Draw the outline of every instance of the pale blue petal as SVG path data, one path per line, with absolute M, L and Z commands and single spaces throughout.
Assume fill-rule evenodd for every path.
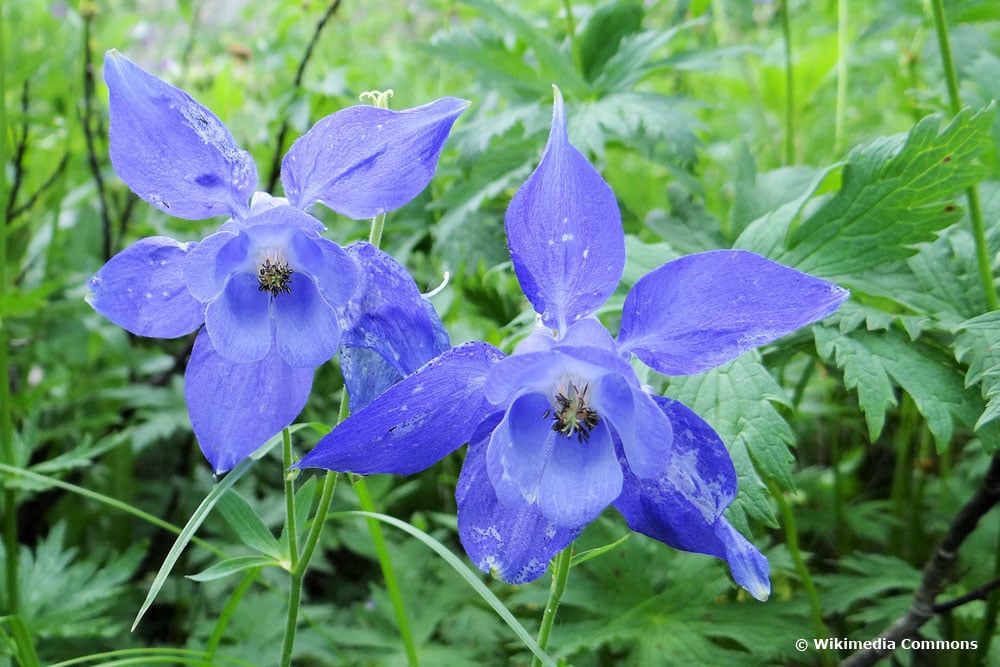
M 624 303 L 619 340 L 619 349 L 632 352 L 650 367 L 664 374 L 681 375 L 698 373 L 718 366 L 749 350 L 773 341 L 799 328 L 828 316 L 849 296 L 849 292 L 830 282 L 816 278 L 749 252 L 740 250 L 720 250 L 691 255 L 669 262 L 640 279 L 629 292 Z
M 594 519 L 620 495 L 622 489 L 623 475 L 607 424 L 602 420 L 591 431 L 588 439 L 581 441 L 577 435 L 566 436 L 550 430 L 554 441 L 539 482 L 537 505 L 544 516 L 559 526 L 571 529 L 585 525 Z
M 249 240 L 246 235 L 225 231 L 221 231 L 207 237 L 188 253 L 183 266 L 183 277 L 188 289 L 194 297 L 203 302 L 207 302 L 216 298 L 224 288 L 231 274 L 248 261 Z
M 290 239 L 291 248 L 299 266 L 315 280 L 324 300 L 332 307 L 342 312 L 351 298 L 356 295 L 360 282 L 361 272 L 355 260 L 347 254 L 343 248 L 326 238 L 310 236 L 302 232 L 296 232 Z
M 294 367 L 316 367 L 335 356 L 339 347 L 341 335 L 341 326 L 333 309 L 321 296 L 315 283 L 307 274 L 296 275 L 292 274 L 291 293 L 280 293 L 272 297 L 275 326 L 275 344 L 285 362 Z
M 233 363 L 216 353 L 206 332 L 202 331 L 197 337 L 185 375 L 185 396 L 194 432 L 203 451 L 216 473 L 225 472 L 240 462 L 295 419 L 307 402 L 313 378 L 313 369 L 289 367 L 275 351 L 256 363 Z
M 321 440 L 295 467 L 318 468 L 362 474 L 386 473 L 412 474 L 433 464 L 468 441 L 478 425 L 495 411 L 483 397 L 483 387 L 489 366 L 502 357 L 502 353 L 486 343 L 472 342 L 451 349 L 390 388 L 365 408 L 352 415 Z
M 198 328 L 204 320 L 205 307 L 188 292 L 183 277 L 183 265 L 186 257 L 190 254 L 192 245 L 180 243 L 167 237 L 150 237 L 135 243 L 111 258 L 87 283 L 91 293 L 87 300 L 97 311 L 119 326 L 137 335 L 161 338 L 173 338 L 189 334 Z
M 624 233 L 615 196 L 608 185 L 580 152 L 570 144 L 567 136 L 561 97 L 556 89 L 553 121 L 548 141 L 539 166 L 514 196 L 507 211 L 505 223 L 509 247 L 516 274 L 524 292 L 546 325 L 562 333 L 573 322 L 596 311 L 614 291 L 622 275 L 625 261 Z
M 272 320 L 270 308 L 271 293 L 260 290 L 257 276 L 249 273 L 237 273 L 231 277 L 220 296 L 209 304 L 206 313 L 206 329 L 217 352 L 228 360 L 238 363 L 258 362 L 266 357 L 272 346 Z
M 524 584 L 539 578 L 546 571 L 549 561 L 579 535 L 583 528 L 565 528 L 557 525 L 542 514 L 536 505 L 520 502 L 505 504 L 499 501 L 492 487 L 486 468 L 486 452 L 489 433 L 486 429 L 484 437 L 474 438 L 470 445 L 459 479 L 456 493 L 459 535 L 463 546 L 469 557 L 479 569 L 512 584 Z
M 498 498 L 505 504 L 537 504 L 540 481 L 558 435 L 551 428 L 553 422 L 544 416 L 552 407 L 548 397 L 538 393 L 526 393 L 515 398 L 490 438 L 486 455 L 490 480 Z
M 115 171 L 136 194 L 157 208 L 173 216 L 188 219 L 202 219 L 220 215 L 244 217 L 248 211 L 248 201 L 256 186 L 257 176 L 256 168 L 249 153 L 240 149 L 230 132 L 216 116 L 185 93 L 143 70 L 116 51 L 111 49 L 105 57 L 104 77 L 109 90 L 110 133 L 110 156 Z
M 281 177 L 285 192 L 292 205 L 304 209 L 317 201 L 337 212 L 354 219 L 368 218 L 403 206 L 423 190 L 434 175 L 441 149 L 455 120 L 468 105 L 467 101 L 446 97 L 426 105 L 402 111 L 393 111 L 367 106 L 350 107 L 322 119 L 292 145 L 282 163 Z

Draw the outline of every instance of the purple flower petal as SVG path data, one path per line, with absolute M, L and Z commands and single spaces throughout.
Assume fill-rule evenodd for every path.
M 618 496 L 621 490 L 622 474 L 607 425 L 600 421 L 585 440 L 553 431 L 551 419 L 546 416 L 552 407 L 548 397 L 537 393 L 526 393 L 514 400 L 505 416 L 491 436 L 486 455 L 490 480 L 499 501 L 506 505 L 536 504 L 542 514 L 556 525 L 567 528 L 577 528 L 592 520 Z
M 479 569 L 512 584 L 523 584 L 537 579 L 545 572 L 551 558 L 571 543 L 581 532 L 583 528 L 564 528 L 547 519 L 535 505 L 522 502 L 507 504 L 500 502 L 492 488 L 486 468 L 486 450 L 490 424 L 484 424 L 483 437 L 472 439 L 459 479 L 456 494 L 458 509 L 458 526 L 460 539 L 467 554 Z
M 113 257 L 88 282 L 91 293 L 87 300 L 97 311 L 119 326 L 137 335 L 162 338 L 174 338 L 191 333 L 203 323 L 205 314 L 205 307 L 188 292 L 183 276 L 183 265 L 192 248 L 192 244 L 185 244 L 166 237 L 150 237 L 135 243 Z
M 206 329 L 217 352 L 228 360 L 238 363 L 259 362 L 266 357 L 272 346 L 271 294 L 266 291 L 260 291 L 257 277 L 249 273 L 236 273 L 230 278 L 221 295 L 209 304 L 206 313 Z
M 274 350 L 261 361 L 252 363 L 233 363 L 216 353 L 206 332 L 202 331 L 197 337 L 185 375 L 185 396 L 193 428 L 203 452 L 217 474 L 225 472 L 243 460 L 271 437 L 292 422 L 306 404 L 312 384 L 313 372 L 312 368 L 292 368 Z
M 241 265 L 248 262 L 249 240 L 246 235 L 225 231 L 221 231 L 207 237 L 188 253 L 183 266 L 183 276 L 188 289 L 194 297 L 203 302 L 208 302 L 216 298 L 222 292 L 230 275 Z
M 625 301 L 619 338 L 619 349 L 632 352 L 650 367 L 664 374 L 681 375 L 698 373 L 718 366 L 749 350 L 773 341 L 799 328 L 828 316 L 849 296 L 849 292 L 832 283 L 811 276 L 746 251 L 722 250 L 690 255 L 667 263 L 640 279 L 629 292 Z
M 292 276 L 291 293 L 282 293 L 272 297 L 275 323 L 275 343 L 281 356 L 290 366 L 315 368 L 336 355 L 341 340 L 341 327 L 335 312 L 321 296 L 315 282 L 307 275 Z
M 624 452 L 619 456 L 625 475 L 622 492 L 614 504 L 625 518 L 630 528 L 679 549 L 711 555 L 727 560 L 738 583 L 759 599 L 765 599 L 769 591 L 766 559 L 750 544 L 732 529 L 722 514 L 736 495 L 737 485 L 735 470 L 724 445 L 712 428 L 682 403 L 659 397 L 653 397 L 673 425 L 673 453 L 660 474 L 654 478 L 640 478 L 635 475 Z
M 651 397 L 639 387 L 626 381 L 621 375 L 608 374 L 599 378 L 590 388 L 591 405 L 601 417 L 607 420 L 619 437 L 630 467 L 638 477 L 655 477 L 662 473 L 671 456 L 673 440 L 672 425 Z
M 343 248 L 326 238 L 310 236 L 302 232 L 296 232 L 290 239 L 292 252 L 301 269 L 312 276 L 324 300 L 332 307 L 340 311 L 344 309 L 349 301 L 357 292 L 361 277 L 361 272 L 354 258 L 348 255 Z
M 495 411 L 483 397 L 483 387 L 489 366 L 502 357 L 502 353 L 488 344 L 475 342 L 453 348 L 393 386 L 367 406 L 344 421 L 325 437 L 295 466 L 301 468 L 318 468 L 363 474 L 385 473 L 411 474 L 430 466 L 466 442 L 481 422 Z
M 361 268 L 361 286 L 357 295 L 347 306 L 347 325 L 342 342 L 344 353 L 341 365 L 350 396 L 352 412 L 356 412 L 395 382 L 414 371 L 450 347 L 448 336 L 431 304 L 422 295 L 410 274 L 390 256 L 369 243 L 360 242 L 347 247 L 346 252 Z
M 426 105 L 402 111 L 393 111 L 367 106 L 354 106 L 323 118 L 293 144 L 283 160 L 281 177 L 285 192 L 292 205 L 302 209 L 318 201 L 337 212 L 354 219 L 368 218 L 403 206 L 423 190 L 433 177 L 441 149 L 455 120 L 468 105 L 468 101 L 447 97 Z
M 249 198 L 257 184 L 257 171 L 249 153 L 240 149 L 230 132 L 216 116 L 181 90 L 148 73 L 112 49 L 105 57 L 104 77 L 109 90 L 110 120 L 110 155 L 115 171 L 135 193 L 155 207 L 173 216 L 186 219 L 203 219 L 219 215 L 245 216 Z
M 539 166 L 514 196 L 507 211 L 505 223 L 509 247 L 516 274 L 524 292 L 546 325 L 562 333 L 575 321 L 596 311 L 614 291 L 622 275 L 625 261 L 624 235 L 619 211 L 614 194 L 608 185 L 580 152 L 569 143 L 564 120 L 562 98 L 556 88 L 552 128 Z

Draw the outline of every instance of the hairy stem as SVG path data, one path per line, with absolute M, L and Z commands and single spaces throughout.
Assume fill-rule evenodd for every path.
M 988 309 L 992 311 L 1000 309 L 1000 305 L 994 285 L 981 205 L 977 187 L 973 185 L 966 190 L 967 203 L 976 249 L 977 266 Z M 952 114 L 957 114 L 962 108 L 957 72 L 954 65 L 947 23 L 944 12 L 943 0 L 932 0 L 931 4 Z
M 549 598 L 543 613 L 538 635 L 537 642 L 542 651 L 546 650 L 556 614 L 562 597 L 565 591 L 571 566 L 572 552 L 572 543 L 557 554 L 552 565 L 553 572 Z M 535 656 L 532 663 L 532 667 L 541 667 L 541 659 Z

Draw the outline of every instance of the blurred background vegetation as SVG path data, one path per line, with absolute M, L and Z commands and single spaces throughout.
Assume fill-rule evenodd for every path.
M 532 320 L 509 263 L 501 222 L 509 198 L 538 162 L 550 121 L 553 82 L 566 96 L 571 139 L 595 164 L 619 196 L 630 261 L 621 290 L 604 312 L 611 327 L 628 285 L 646 271 L 680 254 L 731 246 L 751 222 L 806 193 L 822 168 L 838 164 L 856 146 L 910 130 L 922 117 L 951 108 L 929 5 L 919 0 L 746 2 L 741 0 L 640 1 L 475 0 L 216 2 L 158 0 L 66 3 L 26 0 L 3 3 L 4 251 L 0 303 L 8 394 L 3 396 L 5 514 L 16 512 L 21 622 L 0 617 L 0 660 L 14 665 L 18 631 L 30 638 L 43 665 L 127 647 L 205 648 L 221 614 L 233 614 L 218 647 L 217 664 L 274 664 L 281 643 L 287 582 L 277 570 L 198 583 L 183 578 L 216 562 L 206 544 L 231 556 L 247 552 L 222 517 L 211 515 L 137 630 L 128 627 L 175 536 L 108 499 L 182 527 L 214 482 L 188 426 L 182 372 L 194 337 L 167 341 L 131 337 L 85 304 L 86 280 L 112 255 L 138 238 L 159 234 L 196 241 L 220 223 L 173 220 L 137 199 L 114 174 L 107 156 L 107 93 L 100 76 L 104 51 L 114 48 L 187 92 L 218 115 L 258 163 L 262 190 L 272 189 L 283 151 L 318 118 L 355 103 L 362 91 L 393 89 L 396 110 L 451 94 L 472 101 L 446 146 L 435 181 L 415 202 L 389 216 L 383 243 L 428 292 L 450 277 L 433 301 L 456 343 L 480 338 L 509 350 Z M 935 542 L 984 474 L 990 457 L 959 410 L 927 405 L 897 378 L 881 408 L 885 425 L 874 429 L 850 382 L 808 331 L 763 351 L 756 411 L 729 425 L 725 412 L 701 411 L 733 448 L 733 428 L 749 428 L 777 463 L 740 460 L 741 496 L 730 517 L 770 558 L 775 593 L 762 605 L 737 593 L 722 562 L 679 552 L 637 535 L 573 571 L 552 641 L 552 653 L 576 664 L 830 664 L 843 654 L 795 651 L 794 638 L 820 636 L 872 638 L 906 610 Z M 309 577 L 295 656 L 301 665 L 405 664 L 369 536 L 360 521 L 331 521 Z M 481 600 L 424 546 L 396 531 L 389 538 L 425 664 L 524 664 L 531 657 Z M 978 109 L 1000 96 L 1000 12 L 993 0 L 946 2 L 963 100 Z M 454 488 L 463 453 L 458 452 L 418 476 L 371 478 L 377 505 L 461 551 L 455 532 Z M 927 638 L 978 639 L 980 651 L 898 655 L 911 664 L 998 664 L 996 593 L 938 616 L 921 630 Z M 966 543 L 945 595 L 958 596 L 1000 575 L 998 518 L 994 513 Z M 929 308 L 910 313 L 875 296 L 887 319 L 868 328 L 896 332 L 899 346 L 920 339 L 942 359 L 956 345 L 932 326 L 948 319 Z M 274 530 L 283 523 L 281 456 L 271 455 L 237 485 L 240 493 Z M 1000 214 L 997 120 L 991 120 L 980 159 L 983 204 L 992 237 Z M 340 400 L 340 376 L 333 362 L 320 370 L 303 421 L 333 423 Z M 524 587 L 490 584 L 529 629 L 536 627 L 548 592 L 544 579 Z M 628 531 L 610 510 L 583 534 L 580 549 L 612 542 Z M 338 244 L 367 238 L 368 224 L 316 209 Z M 942 300 L 952 280 L 974 315 L 986 310 L 961 277 L 944 272 Z M 698 387 L 651 377 L 647 381 L 693 403 Z M 957 267 L 970 253 L 964 236 L 948 235 Z M 928 425 L 931 409 L 948 424 L 945 447 Z M 319 435 L 305 429 L 295 436 L 298 452 L 306 452 Z M 355 509 L 357 501 L 342 484 L 334 508 Z M 965 369 L 951 357 L 942 362 L 960 385 Z M 812 580 L 794 562 L 803 556 Z

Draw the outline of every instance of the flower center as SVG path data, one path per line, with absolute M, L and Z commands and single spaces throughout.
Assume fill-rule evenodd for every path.
M 276 297 L 280 292 L 291 294 L 291 278 L 293 271 L 285 259 L 268 253 L 260 264 L 258 270 L 259 291 L 267 291 Z
M 568 437 L 575 433 L 580 443 L 588 442 L 592 429 L 601 421 L 598 413 L 586 405 L 586 395 L 590 385 L 585 385 L 580 389 L 572 382 L 568 382 L 565 391 L 558 391 L 555 396 L 555 403 L 551 409 L 545 411 L 543 418 L 553 417 L 554 422 L 551 429 Z

